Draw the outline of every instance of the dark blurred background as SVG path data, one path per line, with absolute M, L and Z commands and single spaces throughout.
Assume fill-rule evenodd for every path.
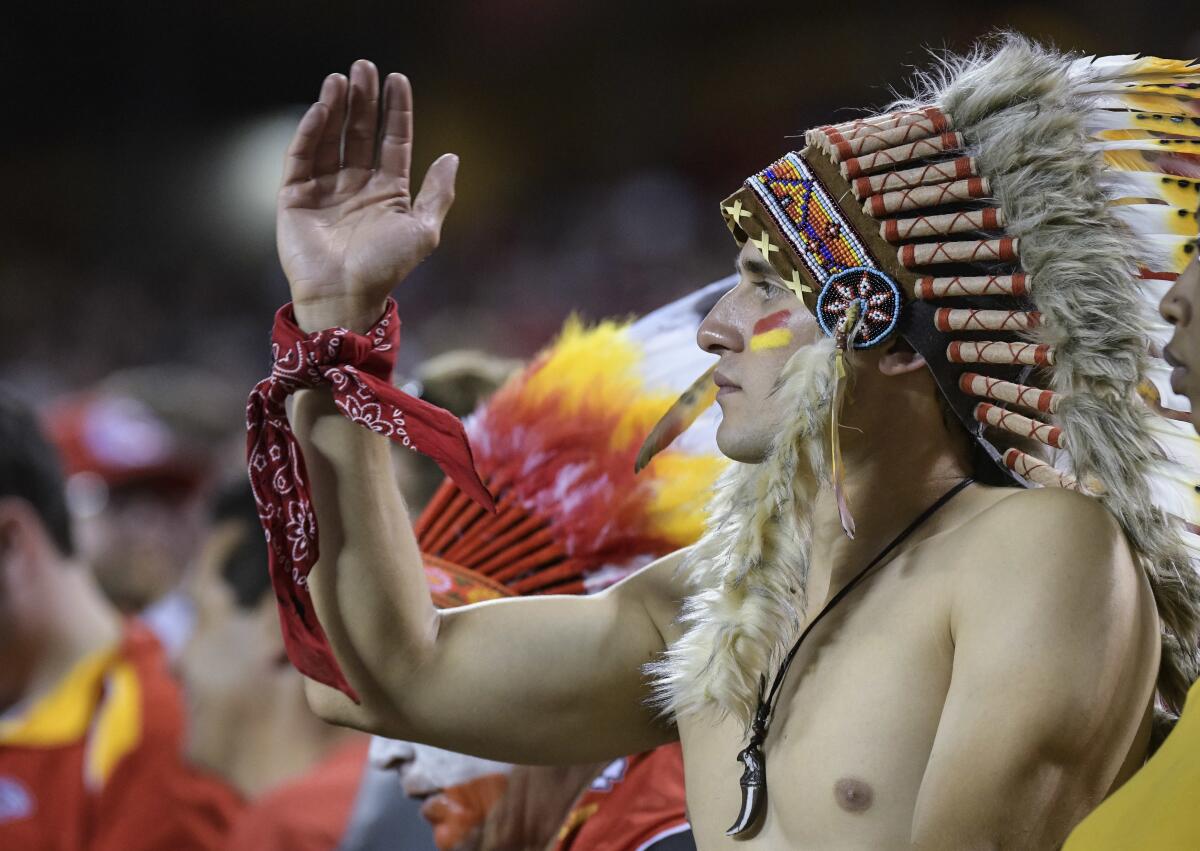
M 0 142 L 0 325 L 3 379 L 43 398 L 87 385 L 115 369 L 161 362 L 201 365 L 242 390 L 264 373 L 271 312 L 288 297 L 273 248 L 273 195 L 282 150 L 303 107 L 314 97 L 323 76 L 362 56 L 411 76 L 416 93 L 417 171 L 447 149 L 462 155 L 458 195 L 439 251 L 398 293 L 407 328 L 402 368 L 464 343 L 519 357 L 543 343 L 572 307 L 592 316 L 643 310 L 729 271 L 733 253 L 715 204 L 746 175 L 787 149 L 790 135 L 863 106 L 882 105 L 929 46 L 961 49 L 998 27 L 1010 27 L 1087 53 L 1142 52 L 1188 57 L 1200 54 L 1200 9 L 1188 2 L 906 3 L 551 2 L 544 0 L 405 2 L 240 1 L 10 6 L 2 32 L 6 116 Z

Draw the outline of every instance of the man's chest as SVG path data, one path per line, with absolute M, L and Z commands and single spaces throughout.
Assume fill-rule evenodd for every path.
M 765 816 L 755 841 L 763 847 L 816 848 L 876 848 L 907 841 L 921 778 L 927 764 L 948 686 L 953 654 L 942 595 L 925 593 L 894 576 L 850 597 L 806 638 L 782 685 L 765 746 L 768 797 Z M 739 811 L 741 766 L 735 758 L 746 742 L 742 725 L 731 720 L 715 725 L 704 721 L 685 723 L 680 729 L 685 755 L 689 811 L 702 848 L 734 847 L 723 835 Z

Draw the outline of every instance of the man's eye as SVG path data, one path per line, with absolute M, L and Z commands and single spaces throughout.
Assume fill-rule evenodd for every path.
M 776 296 L 777 288 L 768 282 L 762 281 L 754 284 L 762 297 L 768 300 Z

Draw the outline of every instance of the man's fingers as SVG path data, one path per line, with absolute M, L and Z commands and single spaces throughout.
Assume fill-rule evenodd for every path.
M 328 107 L 320 101 L 311 105 L 302 118 L 286 153 L 282 181 L 284 187 L 309 180 L 312 176 L 317 148 L 329 116 Z
M 323 130 L 315 156 L 314 175 L 320 176 L 334 173 L 340 165 L 341 145 L 341 138 L 347 108 L 348 84 L 347 78 L 341 74 L 330 74 L 323 82 L 320 93 L 319 102 L 328 106 L 328 117 Z
M 370 170 L 374 166 L 378 118 L 379 87 L 377 70 L 369 60 L 357 60 L 350 71 L 348 113 L 344 150 L 344 167 Z
M 453 202 L 455 192 L 454 188 L 459 159 L 455 154 L 445 154 L 437 159 L 429 168 L 414 202 L 413 213 L 432 227 L 435 233 L 439 232 L 442 224 Z
M 402 191 L 407 195 L 412 145 L 412 100 L 411 85 L 403 74 L 393 73 L 386 78 L 384 89 L 383 131 L 379 155 L 378 173 L 386 179 L 400 181 L 402 185 Z

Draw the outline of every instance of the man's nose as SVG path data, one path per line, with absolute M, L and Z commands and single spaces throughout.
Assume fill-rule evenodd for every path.
M 380 737 L 375 737 L 370 744 L 369 759 L 376 768 L 387 770 L 403 770 L 404 767 L 412 762 L 415 756 L 415 750 L 410 743 L 402 741 L 385 739 Z
M 717 302 L 699 326 L 697 333 L 697 344 L 703 351 L 719 355 L 726 351 L 741 352 L 744 346 L 744 339 L 730 315 L 728 295 Z
M 1192 317 L 1192 308 L 1190 302 L 1180 291 L 1180 287 L 1177 283 L 1166 295 L 1161 302 L 1159 308 L 1160 314 L 1170 325 L 1188 326 Z

